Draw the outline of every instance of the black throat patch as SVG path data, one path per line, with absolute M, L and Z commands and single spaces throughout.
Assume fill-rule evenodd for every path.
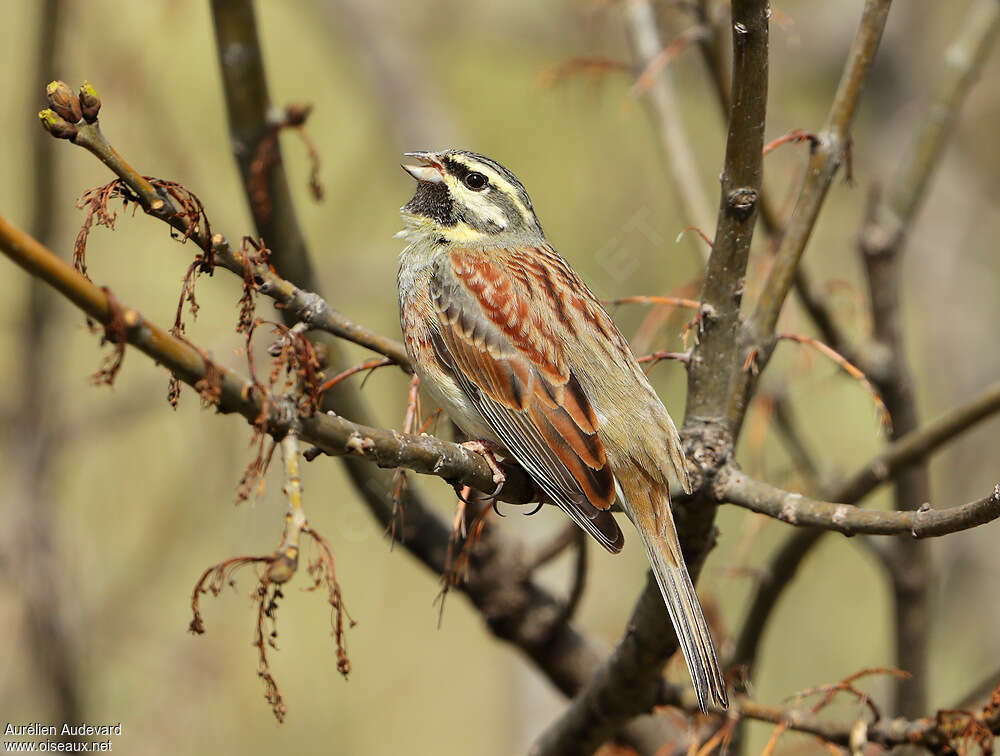
M 418 181 L 414 197 L 402 208 L 405 212 L 428 217 L 445 226 L 453 226 L 458 222 L 454 212 L 454 203 L 447 186 L 442 182 Z

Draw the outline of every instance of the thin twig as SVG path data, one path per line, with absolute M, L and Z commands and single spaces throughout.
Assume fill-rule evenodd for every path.
M 394 364 L 389 358 L 380 358 L 366 361 L 345 370 L 333 377 L 327 380 L 317 388 L 317 393 L 322 394 L 331 389 L 348 378 L 361 372 L 371 371 Z
M 190 239 L 201 249 L 204 256 L 243 278 L 247 262 L 243 252 L 232 247 L 222 234 L 208 235 L 204 227 L 195 225 L 190 216 L 180 211 L 172 198 L 133 168 L 118 151 L 111 146 L 96 123 L 91 124 L 79 123 L 74 143 L 87 149 L 112 170 L 132 192 L 145 212 L 165 222 L 180 233 L 183 239 Z M 248 268 L 260 291 L 275 300 L 287 314 L 310 327 L 359 344 L 388 357 L 405 369 L 409 369 L 409 362 L 402 345 L 355 323 L 334 309 L 317 294 L 301 289 L 277 273 L 273 267 L 252 262 Z
M 668 296 L 661 296 L 633 295 L 604 301 L 604 303 L 613 306 L 636 303 L 639 304 L 649 304 L 664 305 L 670 307 L 694 309 L 697 310 L 702 306 L 700 301 L 687 298 Z
M 878 410 L 882 425 L 891 432 L 892 428 L 892 417 L 880 393 L 861 370 L 830 346 L 814 338 L 800 334 L 790 333 L 778 333 L 775 339 L 792 341 L 812 347 L 831 360 L 862 386 L 872 399 Z

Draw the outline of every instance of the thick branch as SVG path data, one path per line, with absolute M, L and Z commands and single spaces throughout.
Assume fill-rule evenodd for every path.
M 714 244 L 709 259 L 701 298 L 702 304 L 699 339 L 689 370 L 688 401 L 685 424 L 692 421 L 725 422 L 731 380 L 738 367 L 736 338 L 746 270 L 757 212 L 762 178 L 762 155 L 768 83 L 768 38 L 767 3 L 745 1 L 733 5 L 733 53 L 732 106 L 722 178 L 721 202 Z

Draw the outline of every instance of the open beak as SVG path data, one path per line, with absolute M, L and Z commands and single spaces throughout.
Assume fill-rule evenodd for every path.
M 418 181 L 431 182 L 442 182 L 444 167 L 437 159 L 435 153 L 429 152 L 411 152 L 404 155 L 417 161 L 418 165 L 401 165 L 402 168 Z

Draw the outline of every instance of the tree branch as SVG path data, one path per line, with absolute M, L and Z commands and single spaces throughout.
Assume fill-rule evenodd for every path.
M 862 90 L 876 54 L 892 0 L 866 0 L 859 28 L 824 128 L 817 135 L 817 142 L 812 151 L 803 184 L 791 216 L 784 228 L 782 239 L 753 315 L 744 325 L 743 344 L 746 354 L 752 349 L 756 349 L 758 367 L 762 370 L 769 359 L 774 346 L 774 330 L 785 299 L 794 281 L 797 269 L 833 179 L 848 152 L 850 143 L 850 129 Z M 734 384 L 731 396 L 729 418 L 734 429 L 740 426 L 754 381 L 752 371 L 744 371 Z
M 715 492 L 719 500 L 728 502 L 800 527 L 815 527 L 836 531 L 849 536 L 862 533 L 877 535 L 910 535 L 916 539 L 946 535 L 990 522 L 1000 516 L 1000 483 L 989 496 L 961 506 L 943 510 L 935 510 L 927 506 L 915 511 L 881 511 L 860 509 L 849 504 L 821 501 L 786 491 L 748 477 L 733 465 L 720 470 L 714 481 Z
M 743 718 L 783 725 L 788 729 L 814 735 L 825 742 L 846 747 L 855 745 L 859 740 L 858 753 L 865 743 L 873 743 L 886 748 L 907 745 L 921 745 L 938 752 L 950 752 L 941 750 L 942 746 L 955 744 L 967 737 L 965 728 L 971 718 L 980 722 L 994 734 L 1000 733 L 1000 711 L 992 706 L 965 714 L 961 712 L 941 712 L 936 716 L 911 719 L 902 718 L 880 719 L 860 729 L 857 721 L 847 723 L 825 721 L 809 710 L 772 707 L 740 699 L 738 712 Z
M 689 369 L 688 403 L 685 423 L 706 422 L 726 424 L 730 383 L 738 367 L 736 338 L 746 270 L 757 212 L 762 176 L 762 155 L 768 84 L 768 28 L 765 2 L 746 2 L 733 5 L 733 48 L 732 105 L 722 179 L 721 201 L 714 244 L 708 262 L 701 299 L 702 303 L 699 339 Z
M 299 426 L 301 438 L 331 455 L 350 455 L 369 459 L 379 466 L 389 468 L 403 467 L 483 490 L 493 490 L 492 473 L 485 459 L 459 445 L 446 442 L 427 435 L 414 436 L 355 423 L 339 416 L 324 414 L 296 418 L 283 399 L 266 395 L 260 389 L 230 370 L 211 362 L 195 347 L 147 321 L 135 310 L 121 306 L 120 314 L 106 292 L 78 273 L 52 252 L 0 216 L 0 246 L 7 256 L 31 274 L 45 281 L 91 317 L 107 326 L 118 317 L 123 321 L 128 341 L 190 385 L 205 381 L 217 381 L 220 393 L 216 406 L 222 413 L 237 412 L 253 423 L 265 415 L 268 431 L 279 437 L 291 427 Z M 533 488 L 525 473 L 514 465 L 504 464 L 508 479 L 499 497 L 512 503 L 528 503 L 533 497 Z
M 77 136 L 71 141 L 92 153 L 126 184 L 146 213 L 166 223 L 192 241 L 219 265 L 241 277 L 248 271 L 258 284 L 260 291 L 275 300 L 287 315 L 315 330 L 323 331 L 368 348 L 391 359 L 408 371 L 409 362 L 402 345 L 354 322 L 333 308 L 317 294 L 299 288 L 269 266 L 247 260 L 240 250 L 232 248 L 227 238 L 220 234 L 208 237 L 207 230 L 179 209 L 173 199 L 143 176 L 111 145 L 96 122 L 92 124 L 76 124 Z
M 801 263 L 796 269 L 794 287 L 802 306 L 813 321 L 825 343 L 841 354 L 853 364 L 860 365 L 859 360 L 829 308 L 825 298 L 817 293 Z M 728 83 L 725 78 L 723 57 L 718 32 L 720 25 L 713 15 L 709 0 L 698 0 L 697 6 L 693 10 L 700 24 L 710 31 L 699 39 L 699 46 L 724 116 L 729 116 L 729 98 Z M 773 198 L 765 180 L 762 184 L 759 202 L 761 226 L 775 244 L 779 243 L 784 231 Z
M 908 154 L 890 187 L 884 205 L 877 194 L 859 237 L 869 288 L 875 341 L 889 358 L 884 370 L 874 373 L 878 386 L 895 421 L 894 437 L 917 428 L 919 420 L 914 381 L 905 353 L 902 322 L 900 264 L 907 237 L 958 116 L 959 108 L 977 75 L 1000 27 L 1000 4 L 992 0 L 972 4 L 959 35 L 946 51 L 943 63 L 944 74 L 937 83 L 935 96 L 919 131 L 915 147 Z M 897 712 L 910 717 L 926 710 L 927 650 L 931 619 L 929 594 L 932 580 L 929 552 L 925 544 L 898 540 L 890 545 L 886 564 L 906 567 L 889 570 L 895 613 L 896 664 L 912 673 L 912 678 L 896 680 Z M 930 477 L 926 463 L 908 467 L 896 477 L 895 508 L 917 510 L 930 496 Z
M 982 0 L 974 5 L 959 37 L 958 49 L 948 53 L 949 69 L 936 99 L 935 114 L 926 116 L 918 144 L 933 148 L 911 151 L 907 167 L 899 172 L 909 186 L 926 186 L 926 180 L 941 154 L 942 142 L 962 101 L 962 97 L 949 95 L 949 87 L 965 92 L 975 77 L 976 66 L 981 66 L 986 50 L 996 34 L 997 8 L 993 0 Z M 995 411 L 998 400 L 995 384 L 963 408 L 894 443 L 885 452 L 856 474 L 828 498 L 848 503 L 858 501 L 880 482 L 892 476 L 906 464 L 916 462 L 961 431 Z M 772 559 L 769 569 L 770 578 L 758 587 L 738 642 L 734 661 L 752 668 L 765 626 L 784 589 L 791 583 L 799 567 L 826 531 L 799 531 L 791 535 Z M 875 365 L 863 361 L 865 372 L 877 379 L 880 372 Z M 915 211 L 916 205 L 907 200 L 899 205 Z M 913 197 L 904 193 L 893 193 L 898 197 Z M 838 351 L 849 353 L 842 344 Z
M 818 141 L 811 156 L 805 181 L 794 209 L 752 320 L 752 325 L 756 332 L 766 336 L 773 332 L 783 304 L 794 278 L 794 273 L 811 234 L 830 185 L 849 148 L 849 132 L 863 88 L 877 51 L 892 0 L 866 0 L 859 30 L 854 42 L 825 126 L 817 135 Z
M 946 413 L 923 428 L 897 440 L 833 491 L 829 498 L 842 504 L 855 504 L 895 475 L 902 467 L 922 461 L 955 437 L 1000 411 L 1000 383 L 994 383 L 969 403 Z M 739 636 L 732 663 L 753 668 L 759 644 L 769 619 L 783 591 L 793 580 L 799 567 L 827 530 L 809 529 L 792 533 L 772 558 L 767 569 L 767 578 L 758 586 Z
M 729 378 L 737 367 L 735 337 L 745 273 L 759 197 L 768 69 L 768 24 L 766 0 L 735 0 L 733 4 L 733 101 L 723 175 L 719 219 L 702 295 L 701 322 L 703 330 L 691 364 L 685 437 L 690 457 L 709 470 L 731 454 L 731 441 L 725 426 Z M 546 729 L 531 750 L 535 755 L 590 753 L 634 716 L 650 709 L 662 685 L 661 670 L 666 659 L 677 650 L 676 636 L 670 628 L 656 583 L 650 578 L 630 617 L 626 633 L 606 661 L 595 672 L 564 713 Z M 695 577 L 713 541 L 714 508 L 707 499 L 704 506 L 674 507 L 688 568 Z

